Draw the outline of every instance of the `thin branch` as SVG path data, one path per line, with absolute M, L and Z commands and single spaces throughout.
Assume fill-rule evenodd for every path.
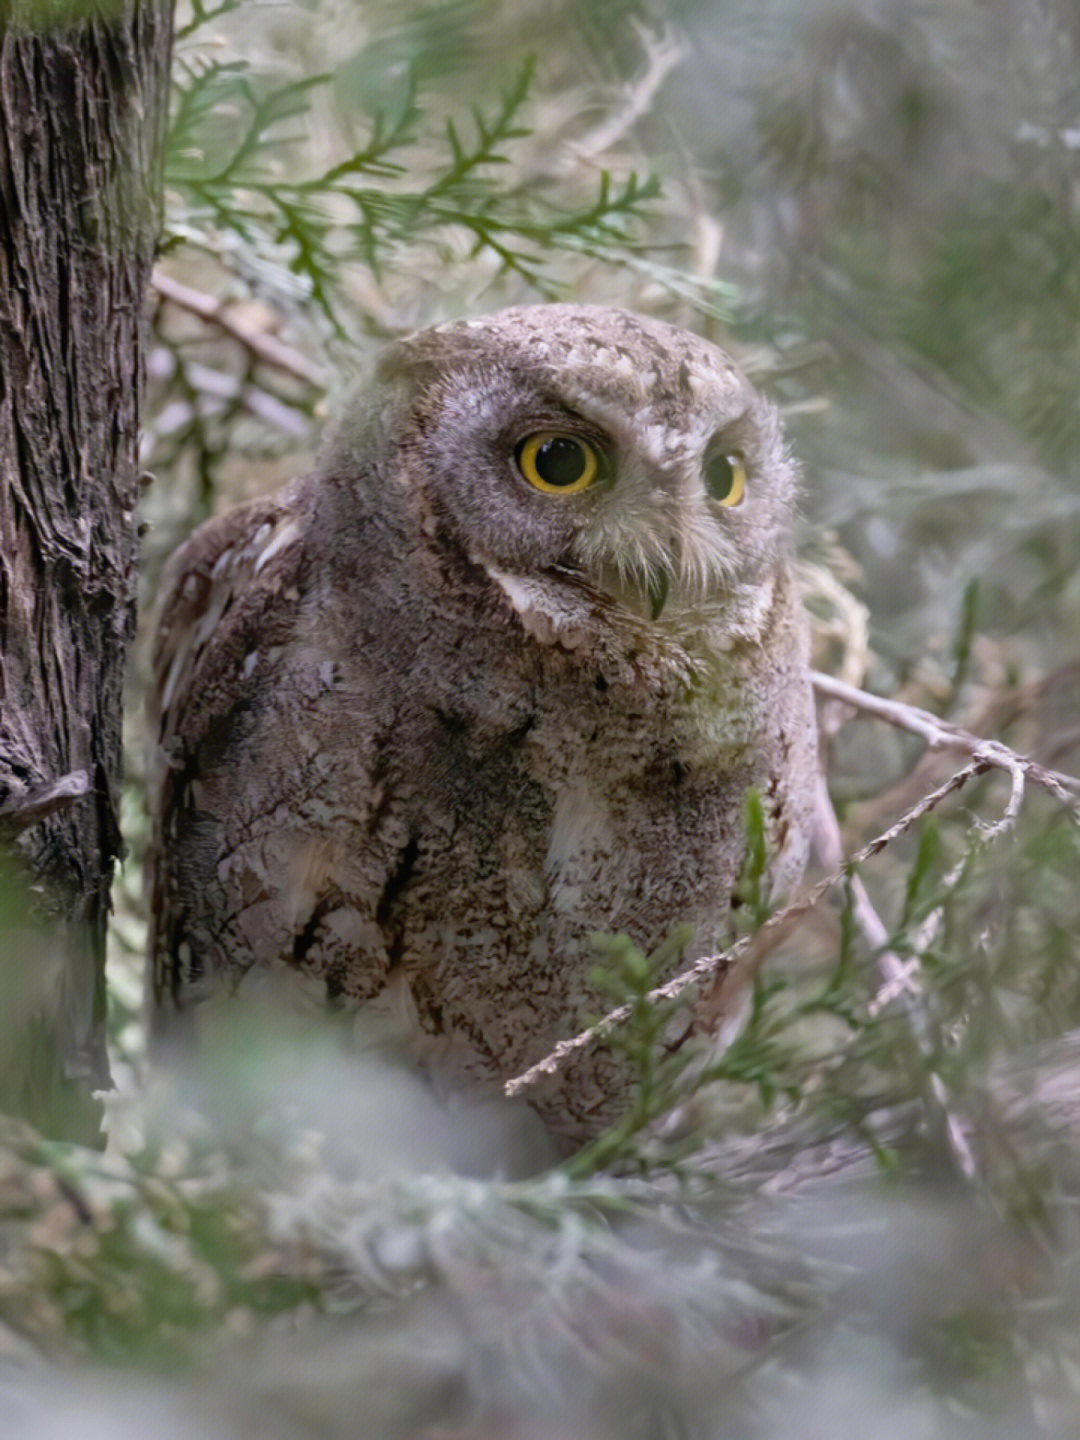
M 948 1092 L 944 1081 L 938 1071 L 933 1071 L 929 1077 L 931 1095 L 938 1106 L 944 1123 L 947 1142 L 961 1172 L 970 1181 L 978 1176 L 978 1166 L 965 1133 L 963 1122 L 950 1105 Z
M 817 671 L 811 671 L 811 678 L 815 691 L 824 698 L 836 700 L 854 709 L 874 716 L 923 739 L 931 750 L 957 750 L 985 761 L 988 767 L 1003 769 L 1011 775 L 1012 789 L 1009 805 L 997 826 L 1007 828 L 1014 821 L 1023 797 L 1024 783 L 1029 781 L 1064 803 L 1074 806 L 1080 794 L 1080 779 L 1064 773 L 1050 770 L 998 741 L 985 739 L 914 706 L 876 696 Z
M 842 866 L 816 884 L 804 897 L 777 911 L 752 935 L 745 936 L 721 953 L 703 957 L 665 983 L 649 992 L 648 999 L 655 1003 L 677 998 L 687 991 L 726 972 L 749 949 L 750 945 L 810 911 L 854 868 L 872 858 L 973 777 L 994 768 L 993 760 L 978 756 L 923 798 L 899 819 L 864 845 Z M 568 1058 L 631 1017 L 631 1005 L 625 1004 L 610 1011 L 594 1025 L 555 1045 L 550 1053 L 527 1070 L 504 1084 L 504 1093 L 512 1098 L 544 1077 L 554 1074 Z
M 869 613 L 867 607 L 856 598 L 830 567 L 839 557 L 829 555 L 823 564 L 801 563 L 798 569 L 800 588 L 803 593 L 825 601 L 834 611 L 834 618 L 830 620 L 815 619 L 815 634 L 826 640 L 835 640 L 842 646 L 843 654 L 839 666 L 840 676 L 848 685 L 855 686 L 866 674 L 870 657 L 869 630 Z
M 172 401 L 154 418 L 153 435 L 162 438 L 186 428 L 195 420 L 234 411 L 238 404 L 269 426 L 303 442 L 310 441 L 313 423 L 310 416 L 301 408 L 285 401 L 243 378 L 193 361 L 183 360 L 184 390 L 194 392 L 197 404 L 187 400 Z M 172 380 L 180 363 L 179 357 L 164 344 L 155 348 L 147 360 L 150 375 Z
M 194 289 L 175 280 L 158 267 L 153 272 L 152 281 L 154 288 L 163 299 L 215 326 L 240 344 L 258 361 L 290 375 L 304 383 L 322 390 L 326 388 L 326 377 L 322 369 L 293 347 L 264 332 L 253 329 L 234 318 L 225 303 L 219 298 Z
M 878 914 L 859 875 L 852 874 L 850 884 L 854 918 L 865 939 L 876 955 L 876 963 L 882 979 L 882 992 L 892 997 L 906 991 L 914 993 L 917 989 L 912 979 L 918 961 L 905 960 L 887 948 L 888 930 Z M 812 846 L 826 871 L 840 871 L 844 863 L 843 845 L 839 822 L 823 774 L 819 777 Z
M 971 755 L 969 763 L 915 803 L 902 816 L 834 869 L 802 898 L 774 913 L 754 935 L 744 937 L 720 954 L 703 957 L 648 994 L 654 1003 L 676 998 L 686 991 L 727 971 L 754 943 L 760 954 L 766 951 L 757 942 L 806 914 L 847 875 L 877 854 L 974 776 L 999 768 L 1010 775 L 1010 796 L 1000 820 L 982 829 L 982 839 L 993 840 L 1010 829 L 1016 820 L 1028 779 L 1071 808 L 1076 815 L 1080 781 L 1070 775 L 1051 771 L 997 741 L 988 741 L 918 708 L 876 696 L 816 671 L 810 677 L 818 694 L 874 716 L 921 737 L 931 749 L 956 749 Z M 547 1056 L 503 1085 L 505 1093 L 512 1098 L 542 1078 L 556 1072 L 568 1057 L 630 1018 L 631 1005 L 622 1005 L 608 1012 L 598 1023 L 557 1044 Z M 906 968 L 896 964 L 885 966 L 885 989 L 895 993 L 910 986 Z M 883 927 L 862 891 L 865 902 L 861 917 L 865 931 L 880 935 Z M 825 853 L 834 852 L 827 826 L 819 841 Z
M 619 143 L 648 112 L 668 75 L 680 65 L 689 53 L 689 46 L 670 30 L 651 31 L 631 16 L 631 24 L 645 53 L 646 65 L 644 73 L 625 88 L 626 103 L 619 111 L 572 148 L 584 158 L 594 159 L 606 153 Z
M 1028 778 L 1077 811 L 1075 798 L 1080 786 L 1073 777 L 1048 770 L 997 741 L 989 741 L 916 707 L 875 696 L 826 675 L 812 671 L 812 682 L 819 695 L 872 715 L 922 738 L 931 750 L 961 749 L 986 766 L 1005 770 L 1010 776 L 1010 796 L 1002 816 L 992 826 L 980 825 L 976 833 L 983 844 L 1011 831 L 1018 817 Z M 909 961 L 883 951 L 877 959 L 884 981 L 869 1008 L 873 1015 L 903 994 L 919 992 L 914 980 L 922 955 L 932 942 L 941 921 L 942 910 L 940 906 L 923 922 Z M 976 1164 L 960 1121 L 950 1105 L 947 1088 L 939 1072 L 930 1075 L 930 1099 L 941 1111 L 946 1140 L 962 1173 L 970 1180 L 976 1173 Z M 958 884 L 966 866 L 966 853 L 945 879 L 946 892 Z M 914 1008 L 911 1014 L 922 1050 L 927 1051 L 923 1022 Z M 852 883 L 858 885 L 871 917 L 877 919 L 856 875 Z M 866 914 L 860 915 L 859 897 L 856 893 L 856 914 L 866 934 Z

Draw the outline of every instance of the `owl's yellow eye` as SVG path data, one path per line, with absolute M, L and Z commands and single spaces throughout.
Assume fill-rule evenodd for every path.
M 592 484 L 599 472 L 599 458 L 593 447 L 580 438 L 553 432 L 539 432 L 528 437 L 517 446 L 515 453 L 518 468 L 525 479 L 539 491 L 554 494 L 569 494 L 581 492 Z
M 746 471 L 743 456 L 737 451 L 714 454 L 706 460 L 704 477 L 707 490 L 712 499 L 723 505 L 730 507 L 738 505 L 744 497 L 746 485 Z

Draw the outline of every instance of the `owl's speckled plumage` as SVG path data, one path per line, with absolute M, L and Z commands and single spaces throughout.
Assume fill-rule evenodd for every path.
M 253 967 L 284 966 L 322 978 L 331 994 L 361 1001 L 404 995 L 426 1033 L 449 1040 L 445 1062 L 477 1078 L 509 1078 L 542 1056 L 599 1004 L 587 983 L 592 932 L 624 932 L 653 949 L 680 920 L 695 925 L 692 954 L 707 953 L 722 937 L 744 845 L 740 819 L 748 786 L 767 797 L 775 884 L 786 889 L 805 866 L 817 770 L 804 619 L 788 561 L 797 480 L 774 413 L 723 352 L 687 332 L 600 306 L 530 306 L 418 333 L 388 350 L 366 394 L 329 440 L 312 472 L 277 495 L 202 526 L 170 562 L 155 653 L 157 683 L 151 706 L 161 758 L 153 864 L 153 1002 L 166 1011 Z M 618 1063 L 598 1045 L 535 1093 L 537 1108 L 565 1139 L 580 1139 L 614 1116 L 626 1097 Z M 607 458 L 603 478 L 583 493 L 550 495 L 531 488 L 515 466 L 515 446 L 537 430 L 583 437 Z M 703 460 L 717 450 L 742 453 L 747 479 L 743 503 L 724 508 L 705 491 Z

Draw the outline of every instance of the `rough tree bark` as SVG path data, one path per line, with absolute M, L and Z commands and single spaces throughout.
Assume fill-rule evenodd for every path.
M 121 846 L 118 820 L 123 666 L 133 624 L 142 312 L 157 233 L 171 38 L 171 0 L 0 0 L 0 817 L 8 858 L 0 924 L 0 1108 L 26 1115 L 53 1133 L 84 1137 L 96 1130 L 89 1090 L 109 1083 L 104 1044 L 105 929 L 113 867 Z

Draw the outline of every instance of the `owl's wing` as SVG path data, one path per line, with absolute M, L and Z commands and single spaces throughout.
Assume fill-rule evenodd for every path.
M 153 1010 L 180 1008 L 209 991 L 222 975 L 280 963 L 320 976 L 333 988 L 362 996 L 377 992 L 386 977 L 386 947 L 376 918 L 381 894 L 404 843 L 391 805 L 371 821 L 364 800 L 372 791 L 369 756 L 375 739 L 363 733 L 364 713 L 354 706 L 343 719 L 333 696 L 310 685 L 313 649 L 300 621 L 305 594 L 318 586 L 307 538 L 308 498 L 303 483 L 227 514 L 198 529 L 166 566 L 153 653 L 154 679 L 148 703 L 152 747 L 151 800 L 155 824 L 148 866 L 151 919 L 151 997 Z
M 212 717 L 228 713 L 238 702 L 245 686 L 244 660 L 251 652 L 274 642 L 270 633 L 292 623 L 290 600 L 279 603 L 297 585 L 302 533 L 301 520 L 294 497 L 287 492 L 233 510 L 199 527 L 170 559 L 164 570 L 152 656 L 153 680 L 146 705 L 157 760 L 168 759 L 184 744 L 195 746 L 203 739 Z
M 204 524 L 172 555 L 163 572 L 152 655 L 153 678 L 146 703 L 150 736 L 149 783 L 154 826 L 147 867 L 151 922 L 151 984 L 155 1004 L 169 994 L 179 1003 L 186 989 L 219 965 L 198 953 L 209 947 L 211 897 L 206 886 L 216 861 L 214 838 L 230 828 L 220 784 L 215 794 L 217 814 L 205 813 L 207 773 L 227 758 L 229 726 L 245 699 L 251 677 L 247 657 L 274 643 L 290 626 L 302 555 L 302 528 L 294 494 L 287 492 L 240 507 Z

